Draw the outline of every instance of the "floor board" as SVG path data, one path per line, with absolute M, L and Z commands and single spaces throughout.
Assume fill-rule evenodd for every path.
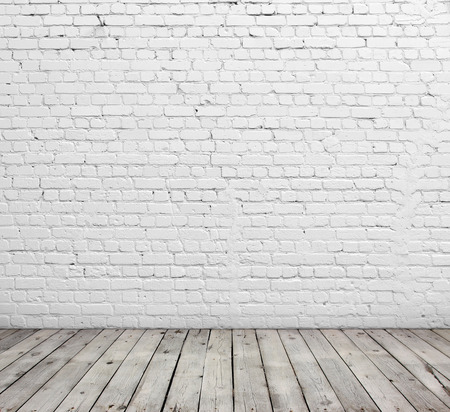
M 168 330 L 164 336 L 159 346 L 151 360 L 127 408 L 127 412 L 146 412 L 159 411 L 163 408 L 166 395 L 169 389 L 173 374 L 177 366 L 181 351 L 187 335 L 187 331 L 175 330 Z
M 3 337 L 0 341 L 0 353 L 5 351 L 11 348 L 21 341 L 28 337 L 32 335 L 37 330 L 20 330 L 16 331 L 12 331 L 14 332 L 10 334 L 9 333 L 5 333 L 5 337 Z
M 18 412 L 120 412 L 362 412 L 450 412 L 450 333 L 449 329 L 419 330 L 223 330 L 6 330 L 0 331 L 0 411 Z
M 234 356 L 233 361 L 235 409 L 235 412 L 254 411 L 272 411 L 272 407 L 258 344 L 254 330 L 235 330 L 233 333 L 233 350 Z
M 88 411 L 92 408 L 98 397 L 102 393 L 106 386 L 135 344 L 143 334 L 143 330 L 126 330 L 121 335 L 99 359 L 73 389 L 55 411 L 61 412 L 74 411 Z
M 381 410 L 387 410 L 407 412 L 414 412 L 415 410 L 409 402 L 375 365 L 370 360 L 342 331 L 328 330 L 323 332 L 325 336 L 369 394 Z
M 344 332 L 373 363 L 405 397 L 414 407 L 418 411 L 446 411 L 446 406 L 430 391 L 407 369 L 364 331 L 358 330 L 346 330 Z
M 286 411 L 299 412 L 308 412 L 301 388 L 298 382 L 282 343 L 276 330 L 259 330 L 257 334 L 258 341 L 271 399 L 274 412 L 282 412 Z
M 319 330 L 302 330 L 301 333 L 307 344 L 317 360 L 319 364 L 337 395 L 345 410 L 351 412 L 376 412 L 380 410 L 376 405 L 369 395 L 366 390 L 325 337 Z
M 288 356 L 304 394 L 308 407 L 311 412 L 344 412 L 343 406 L 336 395 L 329 382 L 306 343 L 297 330 L 278 330 Z
M 232 334 L 230 330 L 212 330 L 210 335 L 205 362 L 202 386 L 199 412 L 213 412 L 217 411 L 224 412 L 233 412 L 233 392 L 232 369 L 232 359 L 230 355 L 232 348 Z
M 181 352 L 181 354 L 167 395 L 167 399 L 162 412 L 185 411 L 197 411 L 199 404 L 207 346 L 210 332 L 207 330 L 190 330 Z
M 397 339 L 391 334 L 383 330 L 368 330 L 369 335 L 375 340 L 388 352 L 394 357 L 433 393 L 448 407 L 450 407 L 450 394 L 448 390 L 448 386 L 442 383 L 439 379 L 437 371 L 418 355 L 406 345 Z
M 0 394 L 0 405 L 8 411 L 11 412 L 15 411 L 36 392 L 73 357 L 89 343 L 99 332 L 98 330 L 82 330 L 62 344 L 62 345 L 50 354 L 42 361 L 40 362 L 13 384 Z

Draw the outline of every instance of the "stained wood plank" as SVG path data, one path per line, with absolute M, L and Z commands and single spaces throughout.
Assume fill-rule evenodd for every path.
M 2 392 L 9 386 L 24 375 L 29 370 L 75 334 L 76 330 L 63 330 L 54 334 L 17 360 L 5 368 L 0 373 L 0 392 Z
M 420 381 L 444 403 L 450 408 L 450 397 L 444 386 L 435 375 L 433 370 L 426 362 L 393 336 L 384 330 L 367 330 L 367 333 L 388 352 L 394 357 Z
M 58 330 L 41 330 L 24 339 L 15 345 L 0 354 L 0 371 L 6 367 L 15 361 L 38 345 L 46 339 L 55 334 Z
M 405 398 L 397 389 L 383 374 L 349 338 L 341 330 L 322 330 L 323 334 L 335 349 L 369 394 L 379 408 L 383 411 L 415 412 L 415 410 Z
M 197 412 L 199 407 L 200 393 L 202 382 L 204 365 L 209 334 L 209 330 L 190 330 L 187 337 L 181 352 L 180 358 L 168 394 L 164 407 L 163 412 L 171 412 L 175 411 L 184 412 Z
M 110 347 L 92 367 L 73 389 L 59 406 L 55 412 L 80 412 L 89 411 L 102 391 L 119 367 L 122 362 L 145 331 L 141 330 L 126 330 Z
M 265 412 L 272 411 L 272 408 L 265 376 L 263 368 L 259 349 L 254 330 L 233 330 L 233 337 L 234 365 L 234 384 L 235 406 L 235 412 Z
M 434 332 L 439 335 L 446 339 L 446 340 L 450 342 L 450 329 L 433 329 L 433 333 Z
M 353 341 L 393 384 L 409 401 L 415 407 L 417 411 L 443 411 L 447 410 L 446 405 L 430 391 L 398 361 L 364 331 L 358 330 L 344 330 L 345 334 Z
M 3 339 L 0 342 L 0 353 L 1 353 L 11 348 L 19 342 L 30 336 L 36 332 L 37 332 L 37 329 L 30 330 L 26 329 L 28 330 L 19 330 L 7 336 Z
M 232 371 L 232 334 L 231 330 L 212 330 L 210 336 L 205 360 L 199 412 L 233 412 L 233 394 Z
M 118 411 L 122 411 L 126 409 L 134 391 L 138 384 L 145 370 L 160 342 L 165 332 L 161 330 L 147 330 L 142 336 L 130 352 L 106 387 L 90 412 L 102 412 L 106 411 L 111 412 Z
M 63 367 L 32 397 L 18 410 L 21 412 L 31 412 L 54 411 L 57 407 L 70 392 L 91 367 L 100 357 L 122 333 L 122 330 L 103 330 L 100 334 L 95 337 L 89 344 L 76 355 Z
M 335 393 L 321 369 L 305 342 L 297 330 L 279 330 L 279 334 L 286 351 L 301 387 L 308 406 L 311 412 L 345 412 Z
M 328 379 L 345 410 L 349 412 L 374 412 L 379 410 L 364 388 L 323 335 L 319 330 L 301 330 L 300 332 Z
M 92 340 L 99 332 L 99 330 L 81 330 L 58 348 L 28 372 L 19 380 L 7 388 L 4 392 L 0 394 L 0 404 L 7 412 L 15 412 L 63 366 Z
M 283 412 L 287 411 L 294 412 L 309 412 L 300 387 L 277 331 L 275 330 L 257 330 L 257 338 L 259 345 L 262 359 L 274 412 Z
M 436 369 L 448 379 L 450 378 L 450 358 L 445 355 L 440 351 L 414 334 L 406 330 L 397 330 L 389 329 L 388 332 L 404 344 L 419 356 Z
M 175 330 L 168 330 L 151 360 L 127 408 L 127 412 L 152 412 L 161 410 L 178 360 L 180 355 L 182 346 L 187 335 L 187 331 Z

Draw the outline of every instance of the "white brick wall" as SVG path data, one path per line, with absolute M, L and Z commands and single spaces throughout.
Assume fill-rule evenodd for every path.
M 348 0 L 247 0 L 243 1 L 139 0 L 0 0 L 0 327 L 450 327 L 450 13 L 447 0 L 369 0 L 355 3 Z

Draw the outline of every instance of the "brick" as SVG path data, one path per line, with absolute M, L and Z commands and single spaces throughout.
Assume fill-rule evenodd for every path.
M 69 39 L 65 38 L 43 38 L 39 40 L 39 47 L 43 49 L 67 49 L 69 46 Z
M 448 132 L 449 58 L 448 10 L 423 12 L 409 2 L 364 2 L 354 3 L 233 1 L 148 3 L 140 0 L 102 4 L 33 0 L 4 6 L 0 22 L 0 197 L 0 327 L 163 328 L 241 327 L 310 328 L 448 327 L 450 227 L 450 137 Z

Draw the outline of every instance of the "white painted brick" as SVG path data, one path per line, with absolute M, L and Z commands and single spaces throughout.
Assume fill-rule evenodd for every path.
M 0 191 L 0 327 L 276 327 L 448 327 L 450 244 L 450 139 L 448 131 L 449 98 L 449 12 L 440 0 L 424 8 L 409 0 L 400 3 L 368 2 L 353 3 L 266 1 L 196 3 L 173 0 L 152 4 L 139 0 L 106 4 L 34 0 L 5 6 L 0 21 Z

